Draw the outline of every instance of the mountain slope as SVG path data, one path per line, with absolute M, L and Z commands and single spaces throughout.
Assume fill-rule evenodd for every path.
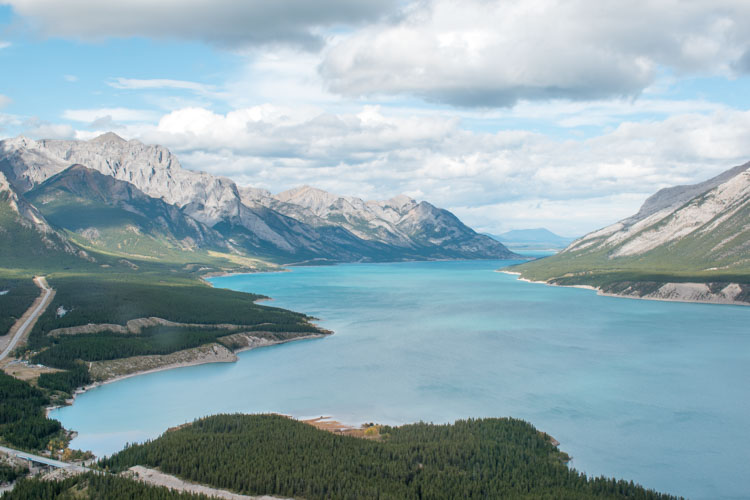
M 81 164 L 106 176 L 129 183 L 146 195 L 178 208 L 185 215 L 220 233 L 228 245 L 251 254 L 284 262 L 319 261 L 370 261 L 467 258 L 507 258 L 515 256 L 501 244 L 477 234 L 448 212 L 401 196 L 385 202 L 364 202 L 355 198 L 342 198 L 308 187 L 274 196 L 263 190 L 239 187 L 229 179 L 183 169 L 175 156 L 162 146 L 145 145 L 137 141 L 126 141 L 111 132 L 89 141 L 32 140 L 21 137 L 0 141 L 0 169 L 19 193 L 30 191 L 74 164 Z
M 0 268 L 8 269 L 29 267 L 33 269 L 37 268 L 35 261 L 50 258 L 62 260 L 88 256 L 68 242 L 64 235 L 52 228 L 42 214 L 20 196 L 4 175 L 0 172 Z
M 186 215 L 176 207 L 156 198 L 149 197 L 130 183 L 122 181 L 77 164 L 51 177 L 25 194 L 25 198 L 36 206 L 52 224 L 76 234 L 77 238 L 85 244 L 110 252 L 163 257 L 172 251 L 190 251 L 199 248 L 227 249 L 227 245 L 220 234 Z
M 638 214 L 578 239 L 557 255 L 511 268 L 526 278 L 564 285 L 582 284 L 596 286 L 606 292 L 649 298 L 680 299 L 731 302 L 750 302 L 750 163 L 732 169 L 706 182 L 690 186 L 681 186 L 660 191 L 646 201 Z M 698 284 L 690 287 L 666 284 L 688 282 Z
M 404 249 L 407 254 L 422 255 L 433 258 L 512 258 L 514 254 L 488 237 L 476 233 L 447 210 L 439 209 L 426 202 L 418 202 L 404 195 L 400 195 L 385 201 L 365 201 L 355 197 L 338 196 L 309 186 L 303 186 L 275 195 L 268 203 L 276 210 L 316 226 L 334 225 L 345 229 L 363 240 L 380 243 Z

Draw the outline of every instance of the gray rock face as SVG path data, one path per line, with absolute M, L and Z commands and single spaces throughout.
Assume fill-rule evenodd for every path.
M 19 223 L 27 227 L 36 226 L 41 233 L 48 233 L 53 231 L 45 219 L 34 206 L 26 202 L 23 197 L 19 196 L 4 174 L 0 171 L 0 192 L 11 213 L 15 214 L 18 218 Z
M 8 216 L 5 225 L 0 227 L 0 254 L 5 255 L 21 254 L 25 252 L 29 255 L 37 254 L 44 249 L 64 252 L 70 254 L 78 254 L 82 257 L 87 258 L 86 253 L 79 250 L 68 242 L 64 235 L 53 229 L 41 213 L 31 204 L 26 201 L 15 189 L 4 174 L 0 171 L 0 213 L 6 212 Z M 15 246 L 14 241 L 22 232 L 27 234 L 23 239 L 25 248 L 9 248 Z
M 98 239 L 102 227 L 110 228 L 115 222 L 109 217 L 95 217 L 102 206 L 121 210 L 112 214 L 121 214 L 135 230 L 160 238 L 165 238 L 178 246 L 225 249 L 227 245 L 222 236 L 217 232 L 187 215 L 177 207 L 157 198 L 148 196 L 132 184 L 101 174 L 78 163 L 51 177 L 25 194 L 25 198 L 44 211 L 47 204 L 57 206 L 55 217 L 49 219 L 59 227 L 78 232 L 91 241 Z M 89 224 L 100 222 L 100 226 L 81 227 L 82 221 L 76 219 L 75 215 L 66 214 L 66 208 L 76 214 L 81 214 L 83 206 L 91 207 L 85 221 Z
M 705 182 L 689 186 L 681 186 L 661 190 L 647 200 L 637 214 L 605 228 L 591 233 L 574 242 L 560 255 L 605 251 L 611 261 L 626 257 L 635 258 L 648 255 L 661 256 L 672 254 L 677 258 L 693 261 L 697 270 L 712 270 L 708 263 L 714 262 L 727 269 L 745 266 L 750 262 L 750 176 L 750 162 L 731 169 Z
M 647 198 L 637 214 L 625 220 L 632 224 L 644 219 L 655 213 L 665 209 L 676 209 L 696 196 L 712 189 L 726 182 L 750 168 L 750 162 L 744 164 L 728 170 L 706 181 L 693 185 L 677 186 L 661 189 L 653 195 Z
M 289 262 L 324 259 L 334 261 L 393 260 L 435 258 L 504 258 L 515 256 L 501 244 L 468 228 L 450 213 L 423 202 L 419 203 L 403 195 L 380 202 L 338 196 L 306 186 L 275 195 L 264 190 L 248 187 L 239 187 L 229 179 L 183 169 L 176 157 L 163 147 L 124 140 L 111 132 L 89 141 L 32 140 L 22 137 L 0 141 L 0 169 L 19 192 L 25 193 L 74 164 L 81 164 L 104 175 L 130 184 L 146 195 L 177 207 L 183 214 L 220 233 L 230 246 L 252 254 Z
M 176 157 L 165 148 L 157 145 L 145 145 L 137 141 L 127 141 L 112 133 L 108 133 L 89 141 L 33 140 L 21 137 L 0 142 L 0 170 L 4 171 L 19 190 L 25 192 L 74 164 L 80 164 L 108 176 L 132 184 L 149 196 L 161 199 L 170 204 L 183 208 L 189 205 L 188 214 L 207 225 L 215 225 L 225 214 L 238 213 L 239 198 L 236 185 L 230 180 L 201 172 L 195 172 L 183 169 Z
M 492 239 L 478 234 L 466 226 L 448 211 L 437 208 L 426 202 L 418 202 L 404 195 L 400 195 L 385 201 L 366 201 L 353 197 L 338 196 L 309 186 L 303 186 L 279 194 L 273 197 L 277 202 L 271 205 L 278 211 L 316 226 L 335 225 L 346 229 L 361 239 L 414 250 L 434 247 L 470 257 L 484 255 L 503 259 L 512 255 L 507 249 L 498 247 Z

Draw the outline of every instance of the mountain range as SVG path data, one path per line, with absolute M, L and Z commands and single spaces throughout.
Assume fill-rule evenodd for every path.
M 717 176 L 699 184 L 662 189 L 647 199 L 635 215 L 584 236 L 556 255 L 510 268 L 528 279 L 563 285 L 592 285 L 607 293 L 639 297 L 681 300 L 696 300 L 744 303 L 750 302 L 750 162 L 726 171 Z
M 0 141 L 0 172 L 3 176 L 3 188 L 18 209 L 15 213 L 50 243 L 54 240 L 71 252 L 77 251 L 68 240 L 80 248 L 115 253 L 123 256 L 160 257 L 181 252 L 212 251 L 263 258 L 278 263 L 318 263 L 436 259 L 501 259 L 517 257 L 502 244 L 469 228 L 449 211 L 400 195 L 385 201 L 365 201 L 352 197 L 339 196 L 307 186 L 274 195 L 262 189 L 239 186 L 229 179 L 182 168 L 177 158 L 166 147 L 125 140 L 112 132 L 88 141 L 36 140 L 20 137 Z

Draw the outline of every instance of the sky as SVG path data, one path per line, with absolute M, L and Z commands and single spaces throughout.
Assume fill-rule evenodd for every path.
M 479 232 L 498 233 L 513 229 L 544 227 L 564 236 L 578 236 L 633 214 L 647 197 L 662 187 L 699 182 L 750 159 L 750 3 L 746 0 L 400 0 L 244 0 L 0 0 L 0 139 L 22 135 L 36 139 L 89 139 L 110 130 L 125 138 L 165 145 L 178 155 L 183 167 L 229 177 L 238 183 L 278 192 L 304 184 L 365 199 L 386 199 L 402 193 L 450 210 Z

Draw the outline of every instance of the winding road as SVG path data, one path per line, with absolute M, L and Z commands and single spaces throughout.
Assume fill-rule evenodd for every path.
M 44 277 L 39 276 L 34 278 L 34 283 L 43 291 L 43 295 L 39 297 L 19 321 L 23 321 L 5 348 L 0 355 L 0 361 L 6 358 L 13 350 L 28 331 L 30 327 L 39 316 L 50 304 L 54 291 L 47 283 Z

